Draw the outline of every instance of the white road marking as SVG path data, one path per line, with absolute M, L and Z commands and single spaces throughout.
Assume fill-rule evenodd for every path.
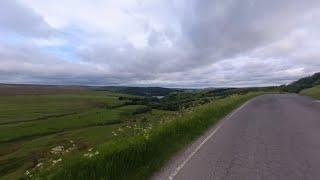
M 320 103 L 320 100 L 316 100 L 313 102 Z
M 188 162 L 202 147 L 212 136 L 214 136 L 223 125 L 225 122 L 225 121 L 229 119 L 237 113 L 244 107 L 252 101 L 250 100 L 244 104 L 229 115 L 215 128 L 213 132 L 208 135 L 191 153 L 175 170 L 168 178 L 169 180 L 173 180 L 174 178 L 180 171 Z

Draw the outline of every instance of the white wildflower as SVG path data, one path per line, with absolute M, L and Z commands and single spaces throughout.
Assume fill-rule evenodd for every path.
M 28 175 L 26 176 L 30 175 L 30 171 L 28 169 L 25 173 L 25 175 Z
M 62 159 L 60 158 L 56 160 L 53 160 L 52 163 L 54 165 L 62 161 Z
M 115 136 L 119 135 L 115 132 L 113 132 L 111 133 Z
M 36 167 L 39 168 L 43 166 L 43 162 L 42 164 L 41 162 L 37 164 Z
M 53 154 L 58 154 L 63 152 L 64 150 L 64 146 L 57 146 L 53 148 L 52 148 L 50 152 Z

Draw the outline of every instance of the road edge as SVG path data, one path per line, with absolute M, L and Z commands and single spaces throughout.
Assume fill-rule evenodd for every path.
M 153 174 L 150 179 L 153 180 L 162 180 L 166 179 L 169 180 L 173 180 L 174 178 L 180 171 L 192 158 L 206 143 L 209 140 L 214 137 L 215 134 L 223 127 L 224 123 L 236 114 L 238 113 L 245 107 L 258 97 L 262 96 L 263 95 L 258 95 L 248 100 L 239 107 L 234 110 L 225 117 L 221 119 L 206 131 L 206 132 L 191 143 L 185 148 L 179 151 L 174 155 L 171 157 L 169 161 L 165 163 L 161 169 Z

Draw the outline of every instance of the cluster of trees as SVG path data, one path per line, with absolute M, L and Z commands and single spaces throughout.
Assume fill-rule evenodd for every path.
M 254 88 L 223 88 L 207 90 L 183 91 L 176 92 L 172 92 L 168 95 L 160 99 L 156 97 L 149 96 L 137 97 L 119 97 L 119 100 L 124 100 L 126 105 L 144 105 L 154 109 L 158 109 L 176 111 L 180 110 L 184 108 L 188 108 L 208 103 L 214 99 L 221 98 L 235 94 L 245 94 L 249 92 L 258 91 L 266 91 L 279 90 L 279 87 L 258 87 Z
M 245 88 L 224 88 L 212 89 L 192 90 L 194 91 L 186 90 L 174 90 L 168 91 L 167 88 L 130 88 L 126 90 L 126 93 L 130 92 L 136 94 L 142 93 L 143 97 L 119 97 L 119 100 L 122 100 L 126 102 L 125 105 L 144 105 L 152 109 L 158 109 L 176 111 L 180 110 L 183 108 L 188 108 L 193 107 L 199 105 L 208 103 L 215 99 L 219 98 L 223 98 L 231 95 L 238 94 L 245 94 L 250 92 L 267 91 L 279 91 L 298 92 L 303 89 L 308 88 L 320 83 L 320 73 L 315 74 L 315 75 L 305 78 L 299 80 L 287 86 L 283 85 L 284 86 L 257 87 Z M 157 95 L 166 95 L 162 98 L 159 98 L 152 96 L 148 93 L 146 94 L 149 90 L 154 92 L 150 93 L 156 96 Z
M 151 108 L 158 109 L 166 110 L 177 111 L 183 108 L 187 108 L 192 107 L 196 105 L 203 104 L 210 102 L 209 98 L 205 98 L 205 95 L 200 93 L 182 92 L 174 92 L 176 93 L 171 93 L 171 94 L 160 99 L 155 97 L 148 97 L 148 96 L 141 98 L 135 97 L 137 98 L 131 97 L 119 97 L 119 100 L 124 100 L 126 101 L 125 105 L 143 105 L 147 106 Z
M 175 92 L 178 90 L 173 89 L 157 87 L 128 87 L 120 91 L 121 93 L 137 95 L 146 96 L 164 96 L 168 95 L 173 92 Z
M 174 92 L 178 92 L 181 90 L 175 89 L 166 88 L 158 87 L 135 87 L 117 86 L 106 86 L 102 87 L 93 87 L 94 90 L 101 91 L 110 91 L 127 94 L 143 96 L 166 96 Z
M 320 72 L 311 76 L 300 79 L 282 88 L 285 90 L 285 91 L 295 93 L 299 93 L 301 90 L 313 87 L 317 85 L 320 85 Z
M 282 88 L 280 87 L 275 86 L 272 86 L 268 87 L 259 87 L 241 88 L 222 88 L 210 90 L 206 92 L 206 96 L 214 97 L 218 97 L 222 98 L 228 96 L 236 94 L 246 94 L 250 92 L 267 91 L 276 91 Z
M 148 112 L 152 110 L 152 108 L 147 106 L 143 107 L 140 107 L 131 112 L 132 115 L 142 114 Z

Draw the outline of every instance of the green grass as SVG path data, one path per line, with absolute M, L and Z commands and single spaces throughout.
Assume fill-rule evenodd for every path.
M 61 179 L 129 179 L 145 179 L 162 165 L 172 154 L 186 145 L 218 120 L 240 104 L 254 95 L 236 96 L 221 100 L 212 99 L 212 103 L 198 107 L 194 112 L 187 112 L 179 113 L 175 111 L 169 111 L 152 109 L 147 105 L 127 105 L 128 100 L 119 97 L 141 98 L 142 97 L 110 92 L 103 92 L 87 91 L 65 94 L 33 95 L 0 96 L 0 179 L 18 179 L 26 176 L 22 175 L 28 170 L 37 173 L 38 169 L 34 167 L 40 162 L 45 164 L 44 168 L 38 175 L 43 179 L 50 178 Z M 75 145 L 75 149 L 71 153 L 57 154 L 50 153 L 52 148 L 61 145 L 67 148 L 71 146 L 71 140 Z M 92 147 L 101 154 L 90 159 L 83 158 L 83 154 Z M 64 160 L 55 166 L 51 166 L 52 160 L 62 157 Z M 80 169 L 84 173 L 77 176 L 76 169 Z M 202 104 L 201 99 L 195 99 L 200 101 L 194 105 Z
M 136 105 L 125 105 L 126 100 L 119 100 L 119 97 L 138 97 L 124 94 L 109 92 L 99 92 L 89 91 L 80 93 L 66 94 L 34 95 L 0 96 L 0 179 L 17 179 L 21 178 L 27 169 L 31 169 L 39 162 L 47 162 L 57 157 L 50 153 L 51 148 L 61 145 L 66 147 L 70 145 L 70 140 L 74 141 L 76 145 L 76 149 L 71 153 L 64 156 L 71 156 L 73 153 L 82 152 L 93 146 L 126 136 L 133 136 L 133 132 L 130 128 L 120 134 L 118 131 L 120 128 L 124 129 L 127 125 L 138 124 L 143 124 L 149 122 L 158 122 L 162 117 L 173 113 L 166 111 L 154 110 L 140 114 L 132 115 L 133 113 L 146 106 Z M 117 131 L 117 137 L 112 133 Z
M 42 159 L 43 158 L 50 158 L 54 157 L 49 152 L 51 148 L 60 145 L 66 145 L 71 139 L 76 143 L 78 148 L 85 149 L 90 147 L 99 143 L 105 142 L 114 138 L 111 132 L 121 126 L 117 123 L 116 125 L 104 126 L 100 126 L 90 127 L 72 131 L 66 133 L 62 133 L 40 137 L 19 143 L 19 148 L 13 151 L 11 148 L 13 148 L 18 144 L 14 143 L 8 144 L 3 144 L 0 148 L 3 152 L 6 148 L 9 153 L 3 154 L 0 158 L 1 166 L 3 169 L 6 164 L 9 167 L 13 165 L 17 166 L 12 174 L 8 174 L 0 179 L 18 179 L 26 170 L 33 166 L 32 162 L 32 158 Z M 4 163 L 8 161 L 11 163 Z
M 76 115 L 72 115 L 56 118 L 51 118 L 47 120 L 30 122 L 22 123 L 9 124 L 0 126 L 0 142 L 5 142 L 14 141 L 31 137 L 38 136 L 46 135 L 54 133 L 61 132 L 73 129 L 90 126 L 107 124 L 120 123 L 119 113 L 116 112 L 116 110 L 103 110 L 95 109 L 87 112 L 81 113 Z
M 4 108 L 6 103 L 8 107 L 0 110 L 1 118 L 8 117 L 8 120 L 2 120 L 2 122 L 10 121 L 11 123 L 0 124 L 0 143 L 14 141 L 33 137 L 37 137 L 84 127 L 109 124 L 120 123 L 121 121 L 121 114 L 130 112 L 142 107 L 134 105 L 115 108 L 111 108 L 113 107 L 121 105 L 125 103 L 118 100 L 119 94 L 92 92 L 92 94 L 86 93 L 80 94 L 58 95 L 32 96 L 16 96 L 3 98 L 6 100 L 0 103 Z M 29 118 L 36 114 L 38 118 L 47 117 L 47 118 L 35 121 L 28 121 L 18 122 L 14 120 L 25 118 Z M 52 112 L 68 113 L 72 112 L 72 108 L 79 113 L 76 113 L 68 115 L 48 117 L 48 115 L 52 115 Z M 106 106 L 98 106 L 102 104 Z
M 320 85 L 319 85 L 317 86 L 316 86 L 312 88 L 306 89 L 300 92 L 303 96 L 304 95 L 312 97 L 318 99 L 320 99 Z
M 260 95 L 257 93 L 249 93 L 251 94 L 233 96 L 223 99 L 198 107 L 194 111 L 186 113 L 179 117 L 167 121 L 161 125 L 156 127 L 151 130 L 145 128 L 142 134 L 130 137 L 120 138 L 98 146 L 93 150 L 101 153 L 91 158 L 84 157 L 82 153 L 67 157 L 58 165 L 48 167 L 36 176 L 42 179 L 75 179 L 79 180 L 90 179 L 134 179 L 141 180 L 149 178 L 151 174 L 157 170 L 176 152 L 184 147 L 191 142 L 219 120 L 246 101 L 255 96 Z
M 74 113 L 93 108 L 106 106 L 109 107 L 116 106 L 124 103 L 118 100 L 118 94 L 114 94 L 107 92 L 87 92 L 85 93 L 73 94 L 51 95 L 31 95 L 9 96 L 0 96 L 0 124 L 9 123 L 13 123 L 19 121 L 25 121 L 41 119 L 46 119 L 51 116 L 55 116 Z

